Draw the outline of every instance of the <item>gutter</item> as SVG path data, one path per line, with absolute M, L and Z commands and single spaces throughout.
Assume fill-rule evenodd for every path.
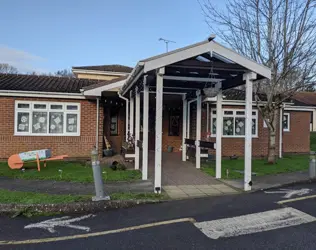
M 126 82 L 122 87 L 121 91 L 119 92 L 123 95 L 125 95 L 132 86 L 135 81 L 143 74 L 143 69 L 139 69 L 144 66 L 144 62 L 138 62 L 137 64 L 126 80 Z M 125 88 L 127 89 L 124 89 Z
M 125 128 L 126 136 L 126 141 L 128 141 L 129 124 L 129 99 L 121 95 L 120 91 L 118 91 L 118 94 L 119 98 L 120 98 L 126 101 L 126 116 L 125 114 L 126 122 L 125 120 L 126 126 L 126 130 Z
M 78 93 L 52 92 L 30 91 L 25 91 L 7 90 L 0 90 L 0 96 L 10 96 L 33 97 L 37 97 L 56 98 L 75 99 L 85 99 L 85 98 L 82 93 Z
M 89 74 L 104 75 L 121 76 L 125 76 L 130 74 L 131 73 L 118 72 L 110 71 L 106 71 L 90 70 L 86 70 L 72 69 L 73 74 L 74 73 L 81 74 L 79 73 L 85 74 Z

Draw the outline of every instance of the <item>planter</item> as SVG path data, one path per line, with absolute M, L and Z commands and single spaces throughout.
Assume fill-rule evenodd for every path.
M 135 159 L 135 149 L 133 149 L 122 147 L 122 156 L 123 156 L 125 161 L 131 161 Z
M 105 157 L 109 157 L 113 156 L 113 149 L 105 149 L 104 148 L 103 153 Z
M 169 147 L 168 145 L 167 150 L 169 153 L 173 152 L 174 147 L 170 146 Z

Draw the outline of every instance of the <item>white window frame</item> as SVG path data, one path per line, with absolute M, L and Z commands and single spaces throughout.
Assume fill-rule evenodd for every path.
M 290 113 L 283 113 L 283 117 L 282 122 L 283 123 L 282 126 L 284 132 L 290 132 Z M 289 117 L 287 118 L 288 122 L 287 125 L 288 123 L 288 128 L 284 128 L 283 126 L 284 122 L 283 124 L 284 116 L 285 116 Z
M 245 118 L 245 109 L 236 109 L 224 108 L 226 109 L 222 109 L 223 115 L 223 120 L 225 116 L 226 117 L 232 117 L 234 120 L 234 125 L 236 116 L 238 118 L 242 117 Z M 256 115 L 252 115 L 252 119 L 255 119 L 256 121 L 256 134 L 252 134 L 252 138 L 258 138 L 258 110 L 254 109 L 251 111 L 256 113 L 254 114 Z M 216 111 L 216 109 L 211 109 L 210 114 L 210 125 L 211 137 L 217 137 L 215 136 L 217 135 L 212 133 L 213 123 L 213 118 L 217 118 L 217 114 L 213 114 L 213 111 Z M 245 138 L 245 135 L 226 135 L 222 134 L 222 137 L 225 138 Z M 225 111 L 231 111 L 234 113 L 231 115 L 224 115 Z M 244 112 L 244 115 L 237 115 L 237 111 L 238 112 L 240 111 Z M 234 134 L 235 132 L 235 124 L 234 126 Z
M 19 100 L 15 102 L 14 119 L 14 135 L 17 136 L 80 136 L 80 131 L 81 111 L 81 107 L 80 103 L 68 102 L 53 102 L 31 101 L 27 101 Z M 32 126 L 33 112 L 47 112 L 47 129 L 46 133 L 32 133 Z M 49 133 L 49 122 L 50 112 L 63 112 L 63 133 Z M 19 112 L 29 113 L 29 132 L 24 132 L 18 131 L 18 120 L 17 120 Z M 77 122 L 77 133 L 66 132 L 66 114 L 77 114 L 78 117 Z M 45 104 L 47 109 L 34 109 L 34 104 Z M 74 105 L 79 108 L 76 110 L 67 110 L 67 105 Z M 18 104 L 29 104 L 29 108 L 18 108 Z M 61 105 L 63 109 L 51 109 L 51 105 Z

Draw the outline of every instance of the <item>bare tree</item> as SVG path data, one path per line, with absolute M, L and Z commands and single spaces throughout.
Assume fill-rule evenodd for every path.
M 277 122 L 279 115 L 279 111 L 282 103 L 290 98 L 298 91 L 312 87 L 315 78 L 316 50 L 316 25 L 315 0 L 227 0 L 226 9 L 219 9 L 214 5 L 212 0 L 199 0 L 207 22 L 212 31 L 232 48 L 241 54 L 250 58 L 270 68 L 272 73 L 271 80 L 259 81 L 254 85 L 255 98 L 259 110 L 268 127 L 269 133 L 268 162 L 273 164 L 276 160 L 276 136 Z M 265 94 L 266 99 L 262 99 L 261 93 Z
M 74 77 L 74 76 L 71 70 L 65 69 L 61 70 L 59 70 L 56 72 L 55 73 L 56 76 L 63 76 L 70 77 Z
M 0 73 L 13 74 L 17 74 L 18 72 L 17 68 L 14 67 L 6 63 L 0 63 Z

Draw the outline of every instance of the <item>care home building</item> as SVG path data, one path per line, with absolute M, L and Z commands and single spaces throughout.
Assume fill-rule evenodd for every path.
M 216 177 L 220 178 L 221 157 L 235 155 L 245 157 L 245 190 L 249 189 L 248 184 L 251 179 L 251 157 L 261 157 L 267 155 L 268 130 L 253 101 L 252 82 L 260 79 L 269 78 L 271 73 L 269 69 L 241 56 L 211 39 L 150 58 L 139 61 L 133 69 L 122 65 L 113 65 L 73 67 L 74 78 L 43 76 L 0 74 L 0 158 L 5 159 L 13 154 L 37 149 L 50 148 L 53 155 L 67 154 L 71 157 L 89 157 L 92 146 L 97 146 L 100 156 L 105 147 L 104 136 L 110 141 L 115 152 L 119 154 L 123 143 L 130 133 L 136 139 L 135 156 L 135 168 L 143 171 L 143 179 L 148 179 L 148 151 L 154 151 L 155 189 L 158 193 L 161 188 L 161 173 L 163 152 L 173 149 L 172 154 L 178 155 L 180 164 L 188 159 L 187 155 L 190 147 L 194 153 L 189 156 L 195 158 L 195 166 L 199 169 L 201 157 L 205 157 L 205 149 L 216 158 Z M 300 106 L 296 108 L 295 102 L 288 102 L 281 108 L 277 131 L 277 151 L 280 157 L 284 153 L 309 153 L 310 109 Z M 246 92 L 235 88 L 246 84 Z

